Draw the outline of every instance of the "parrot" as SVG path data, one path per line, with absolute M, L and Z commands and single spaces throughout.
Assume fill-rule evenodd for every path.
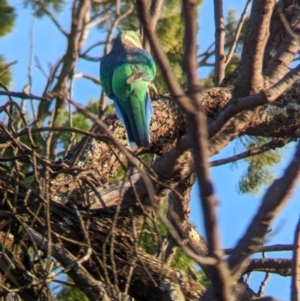
M 153 114 L 153 110 L 149 93 L 148 91 L 155 77 L 156 71 L 156 65 L 150 53 L 143 49 L 140 37 L 135 31 L 121 31 L 115 38 L 112 43 L 112 48 L 110 52 L 102 57 L 100 67 L 100 79 L 103 91 L 114 103 L 115 111 L 117 116 L 125 127 L 131 150 L 142 147 L 146 148 L 150 148 L 150 119 Z

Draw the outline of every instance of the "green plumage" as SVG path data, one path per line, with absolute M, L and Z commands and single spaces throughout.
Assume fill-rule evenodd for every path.
M 151 100 L 147 91 L 149 83 L 154 79 L 156 69 L 154 61 L 149 53 L 142 49 L 141 43 L 137 34 L 132 31 L 126 31 L 119 34 L 114 41 L 112 49 L 110 53 L 102 58 L 100 72 L 100 76 L 103 88 L 108 97 L 114 101 L 117 116 L 119 117 L 126 128 L 128 139 L 132 148 L 140 147 L 144 147 L 148 148 L 150 144 L 149 127 L 152 110 Z

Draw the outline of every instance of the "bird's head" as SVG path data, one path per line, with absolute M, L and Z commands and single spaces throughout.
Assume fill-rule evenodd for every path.
M 115 42 L 119 41 L 123 44 L 131 44 L 136 47 L 141 48 L 142 48 L 141 38 L 139 34 L 134 31 L 122 31 L 116 36 L 114 40 L 114 45 L 115 43 Z

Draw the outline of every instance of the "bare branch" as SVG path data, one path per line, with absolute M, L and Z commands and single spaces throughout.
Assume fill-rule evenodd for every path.
M 293 60 L 298 52 L 299 46 L 299 38 L 293 30 L 296 32 L 300 30 L 300 20 L 299 11 L 295 15 L 293 19 L 291 20 L 292 28 L 291 28 L 282 12 L 282 8 L 280 2 L 275 6 L 279 8 L 277 8 L 277 12 L 273 12 L 279 14 L 281 21 L 284 25 L 286 31 L 282 39 L 280 36 L 281 43 L 278 49 L 273 49 L 270 51 L 276 51 L 275 55 L 271 59 L 268 63 L 266 67 L 265 73 L 268 78 L 268 84 L 272 84 L 277 82 L 279 80 L 285 75 L 288 70 L 290 64 Z M 277 16 L 275 13 L 274 18 Z
M 255 297 L 255 301 L 281 301 L 272 297 L 265 297 L 263 298 L 258 298 L 256 299 Z
M 257 253 L 264 252 L 272 252 L 289 251 L 293 251 L 293 248 L 294 246 L 290 244 L 279 244 L 275 245 L 265 246 L 257 250 Z M 224 249 L 225 254 L 228 255 L 232 253 L 233 249 Z
M 4 91 L 0 91 L 0 95 L 4 95 L 8 96 L 15 97 L 23 99 L 33 99 L 43 101 L 50 101 L 50 98 L 46 97 L 42 97 L 34 95 L 35 94 L 30 94 L 22 92 Z
M 60 74 L 58 75 L 57 82 L 51 92 L 58 93 L 59 95 L 68 96 L 68 82 L 71 74 L 74 70 L 78 58 L 78 54 L 80 50 L 80 37 L 82 33 L 82 26 L 88 10 L 90 9 L 90 0 L 78 0 L 78 7 L 74 2 L 72 9 L 72 18 L 71 29 L 70 34 L 67 35 L 67 40 L 68 40 L 66 53 L 63 57 L 61 62 L 62 64 Z M 41 102 L 38 109 L 38 118 L 41 122 L 48 116 L 50 103 Z M 62 114 L 62 110 L 65 104 L 65 100 L 59 97 L 57 99 L 55 109 L 54 124 L 55 126 L 58 119 L 59 121 L 59 114 Z M 53 139 L 54 142 L 57 139 Z M 52 145 L 52 150 L 54 147 Z
M 68 36 L 68 34 L 62 27 L 51 12 L 48 9 L 45 4 L 41 1 L 39 1 L 39 3 L 40 7 L 45 14 L 49 16 L 49 17 L 56 27 L 64 36 Z
M 74 78 L 83 78 L 88 79 L 94 82 L 95 84 L 100 85 L 101 83 L 99 79 L 94 77 L 87 74 L 81 73 L 75 73 L 74 76 Z
M 257 294 L 259 297 L 263 297 L 264 295 L 264 290 L 268 281 L 270 278 L 270 274 L 267 272 L 265 275 L 265 277 L 261 283 L 260 288 L 259 286 L 259 290 Z
M 247 2 L 244 9 L 238 24 L 237 28 L 235 32 L 233 41 L 228 54 L 226 57 L 225 62 L 225 67 L 229 64 L 234 53 L 236 49 L 237 43 L 240 36 L 241 31 L 247 16 L 248 10 L 252 1 L 253 0 L 247 0 Z
M 208 149 L 207 122 L 204 110 L 199 101 L 199 85 L 197 75 L 197 43 L 196 39 L 197 35 L 197 2 L 193 0 L 186 0 L 182 2 L 185 22 L 185 49 L 183 66 L 188 78 L 188 93 L 195 107 L 195 113 L 189 112 L 189 129 L 193 137 L 193 147 L 195 170 L 200 188 L 200 196 L 202 207 L 206 234 L 208 246 L 208 255 L 217 259 L 217 264 L 211 267 L 210 277 L 213 287 L 213 293 L 218 300 L 230 300 L 230 275 L 227 267 L 222 261 L 223 253 L 220 245 L 215 208 L 218 202 L 214 195 L 213 186 L 210 178 L 209 167 L 207 160 L 209 156 Z M 209 298 L 209 294 L 204 294 L 203 299 Z
M 222 260 L 223 254 L 220 243 L 220 238 L 219 231 L 217 227 L 216 207 L 218 203 L 217 199 L 214 194 L 213 187 L 210 177 L 208 161 L 207 160 L 209 156 L 208 149 L 206 118 L 202 111 L 199 111 L 197 115 L 191 116 L 193 119 L 191 123 L 190 129 L 193 129 L 193 137 L 195 141 L 193 144 L 195 170 L 200 188 L 200 195 L 202 207 L 206 234 L 208 246 L 208 254 L 216 258 L 219 262 L 214 266 L 212 266 L 210 276 L 217 300 L 230 300 L 231 293 L 230 290 L 230 276 L 229 271 L 226 265 Z M 202 300 L 206 300 L 204 295 Z
M 82 55 L 84 54 L 80 55 L 80 59 L 81 58 L 88 61 L 98 62 L 101 61 L 102 57 L 102 56 L 97 57 L 93 57 L 86 54 Z
M 248 27 L 246 36 L 244 40 L 244 45 L 242 53 L 238 76 L 234 92 L 234 97 L 240 97 L 259 92 L 263 87 L 262 66 L 263 68 L 263 56 L 269 33 L 269 27 L 270 21 L 275 4 L 275 0 L 254 0 L 253 3 Z
M 106 44 L 105 43 L 105 41 L 98 41 L 96 42 L 91 45 L 83 52 L 79 54 L 79 57 L 85 56 L 86 54 L 94 48 L 98 46 Z
M 163 0 L 153 0 L 151 1 L 150 10 L 150 15 L 151 27 L 151 31 L 154 32 L 158 21 L 163 3 Z M 145 37 L 143 41 L 144 50 L 145 49 L 148 51 L 150 51 L 150 46 L 146 37 Z
M 187 79 L 189 94 L 199 90 L 199 81 L 197 77 L 197 67 L 198 69 L 197 60 L 197 17 L 198 13 L 197 6 L 197 2 L 192 0 L 182 1 L 183 12 L 185 23 L 185 27 L 184 44 L 186 45 L 183 60 L 183 69 L 187 75 Z
M 294 239 L 294 249 L 293 258 L 292 275 L 291 296 L 291 301 L 298 301 L 300 298 L 300 219 L 295 230 Z
M 117 10 L 115 18 L 108 32 L 107 37 L 105 42 L 104 53 L 105 54 L 107 54 L 109 51 L 109 47 L 111 44 L 113 37 L 113 33 L 114 31 L 121 21 L 131 14 L 134 10 L 134 6 L 133 5 L 124 13 L 120 15 L 118 12 L 119 12 L 118 6 L 119 8 L 120 4 L 120 2 L 117 6 L 116 10 Z
M 163 4 L 163 0 L 153 0 L 151 1 L 150 12 L 152 28 L 152 31 L 154 31 L 160 15 L 161 9 Z
M 219 86 L 223 80 L 225 75 L 225 53 L 224 49 L 225 39 L 225 28 L 224 24 L 223 7 L 223 1 L 221 0 L 214 0 L 214 10 L 215 32 L 215 66 L 214 81 L 215 85 Z
M 216 160 L 212 161 L 209 162 L 211 167 L 218 166 L 238 161 L 239 160 L 244 159 L 251 156 L 255 156 L 256 155 L 276 148 L 285 146 L 285 145 L 291 141 L 291 139 L 277 139 L 277 138 L 268 142 L 261 146 L 250 149 L 242 153 L 223 159 Z
M 90 29 L 95 26 L 99 24 L 100 24 L 105 21 L 111 17 L 110 14 L 107 14 L 105 15 L 100 18 L 101 17 L 92 20 L 88 23 L 87 24 L 87 28 Z
M 253 271 L 263 272 L 267 272 L 271 273 L 278 274 L 285 277 L 287 276 L 291 276 L 292 274 L 292 261 L 291 259 L 281 258 L 263 258 L 259 259 L 250 259 L 249 265 L 247 267 L 244 273 L 249 273 Z

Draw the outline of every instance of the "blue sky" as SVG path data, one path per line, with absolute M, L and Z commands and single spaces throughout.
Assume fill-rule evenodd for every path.
M 245 232 L 246 228 L 254 215 L 260 203 L 261 196 L 257 197 L 238 194 L 237 183 L 247 167 L 245 163 L 241 163 L 236 167 L 228 165 L 212 168 L 211 172 L 215 185 L 215 191 L 220 203 L 218 211 L 222 245 L 227 248 L 234 247 L 241 235 Z M 28 67 L 30 54 L 29 37 L 33 19 L 30 11 L 24 8 L 20 0 L 8 1 L 17 8 L 18 17 L 15 28 L 13 33 L 4 38 L 0 39 L 0 45 L 1 53 L 5 54 L 8 61 L 19 61 L 13 68 L 14 81 L 10 88 L 15 91 L 20 91 L 28 82 Z M 66 47 L 66 42 L 52 23 L 46 17 L 35 21 L 34 27 L 33 52 L 38 58 L 43 68 L 48 71 L 49 64 L 54 64 L 64 52 Z M 267 238 L 267 244 L 292 243 L 294 230 L 299 216 L 299 205 L 300 191 L 299 186 L 288 204 L 272 226 L 273 230 Z M 200 22 L 199 43 L 201 51 L 204 51 L 214 38 L 213 5 L 213 0 L 206 0 L 201 7 L 199 20 Z M 100 88 L 86 79 L 76 79 L 73 97 L 77 102 L 84 103 L 90 98 L 99 98 Z M 266 295 L 271 295 L 280 299 L 289 299 L 290 279 L 272 275 L 265 291 Z M 202 216 L 196 186 L 192 192 L 191 208 L 191 219 L 197 226 L 199 230 L 203 235 Z M 33 81 L 32 92 L 38 95 L 42 93 L 45 82 L 44 76 L 34 63 L 32 69 Z M 78 64 L 75 72 L 85 72 L 93 76 L 98 77 L 99 63 L 85 61 Z M 283 161 L 275 170 L 276 175 L 280 176 L 294 153 L 294 144 L 290 144 L 283 152 Z M 68 25 L 70 18 L 70 1 L 67 1 L 66 7 L 58 17 L 65 30 L 69 31 Z M 245 1 L 224 0 L 224 12 L 231 8 L 235 8 L 240 16 Z M 250 285 L 256 292 L 264 276 L 263 272 L 251 277 Z M 233 146 L 230 145 L 215 157 L 221 158 L 233 155 Z M 101 38 L 97 31 L 92 30 L 85 47 Z M 288 251 L 284 253 L 267 254 L 267 257 L 276 256 L 280 257 L 291 256 Z M 208 73 L 209 69 L 201 69 L 200 74 L 204 78 Z M 99 48 L 92 54 L 99 55 L 103 54 Z M 0 98 L 0 104 L 7 99 Z

